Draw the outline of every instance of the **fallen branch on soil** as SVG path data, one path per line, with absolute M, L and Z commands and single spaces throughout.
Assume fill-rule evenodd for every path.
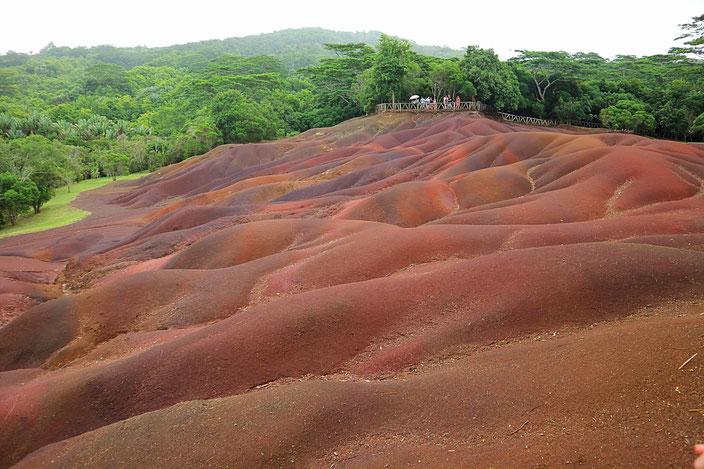
M 532 411 L 545 405 L 545 403 L 537 405 L 530 409 L 527 413 L 531 413 Z
M 696 353 L 693 355 L 682 364 L 678 369 L 679 370 L 680 370 L 685 366 L 693 359 L 699 354 L 697 353 Z
M 689 409 L 689 412 L 699 412 L 704 413 L 704 408 L 699 408 L 701 409 Z
M 509 436 L 514 434 L 516 433 L 526 426 L 526 425 L 530 422 L 527 420 L 518 428 L 509 434 Z

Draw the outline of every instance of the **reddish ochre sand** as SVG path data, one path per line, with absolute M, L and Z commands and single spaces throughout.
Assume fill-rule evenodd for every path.
M 114 184 L 81 195 L 73 204 L 94 214 L 71 226 L 0 240 L 0 467 L 42 468 L 203 467 L 471 467 L 690 467 L 693 444 L 704 439 L 704 150 L 693 145 L 575 128 L 539 128 L 509 125 L 459 112 L 450 116 L 382 115 L 355 119 L 277 142 L 223 146 L 130 183 Z

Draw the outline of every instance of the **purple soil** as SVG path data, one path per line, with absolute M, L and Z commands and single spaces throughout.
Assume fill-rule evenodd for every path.
M 704 151 L 694 146 L 615 133 L 513 126 L 461 113 L 449 117 L 385 115 L 354 119 L 329 129 L 316 129 L 290 139 L 254 145 L 227 145 L 134 182 L 83 194 L 75 203 L 95 214 L 72 226 L 0 241 L 0 302 L 9 322 L 0 329 L 0 466 L 38 467 L 213 466 L 323 467 L 534 466 L 681 466 L 691 459 L 687 452 L 703 427 L 700 413 L 684 411 L 701 407 L 704 258 Z M 699 351 L 684 370 L 676 367 Z

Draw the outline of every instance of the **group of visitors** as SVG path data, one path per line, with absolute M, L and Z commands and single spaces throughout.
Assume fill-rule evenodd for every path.
M 412 102 L 413 106 L 422 109 L 428 109 L 432 110 L 439 109 L 460 109 L 461 99 L 459 95 L 456 96 L 454 103 L 450 95 L 445 95 L 439 105 L 435 97 L 425 97 L 415 98 Z
M 450 96 L 451 95 L 447 95 L 443 97 L 443 108 L 447 109 L 452 108 L 453 108 L 453 104 L 452 99 Z M 459 95 L 457 95 L 455 101 L 454 105 L 455 109 L 459 109 L 460 107 L 461 100 Z

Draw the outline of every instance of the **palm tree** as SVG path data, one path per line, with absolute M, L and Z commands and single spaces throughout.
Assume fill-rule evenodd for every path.
M 10 139 L 16 139 L 21 138 L 25 136 L 22 130 L 17 128 L 13 128 L 7 133 L 7 137 Z
M 127 134 L 129 130 L 129 124 L 127 121 L 123 120 L 118 120 L 114 128 L 116 135 Z
M 91 122 L 86 119 L 79 119 L 76 124 L 76 130 L 79 137 L 85 140 L 92 136 L 91 131 Z
M 149 127 L 148 127 L 143 124 L 139 124 L 138 126 L 134 128 L 134 130 L 135 134 L 144 136 L 145 135 L 151 135 L 153 130 Z
M 44 114 L 41 114 L 38 121 L 37 126 L 37 132 L 43 136 L 47 136 L 51 133 L 52 127 L 53 122 L 50 117 Z
M 72 136 L 75 136 L 75 131 L 74 131 L 70 122 L 63 120 L 54 123 L 54 129 L 58 136 L 62 139 L 70 138 Z M 73 135 L 71 135 L 72 131 L 73 131 Z
M 8 132 L 13 129 L 13 122 L 14 118 L 8 114 L 4 113 L 0 113 L 0 135 L 7 136 Z
M 30 115 L 26 117 L 23 123 L 23 128 L 24 132 L 28 135 L 32 135 L 37 133 L 39 128 L 39 124 L 41 116 L 39 112 L 35 110 Z

